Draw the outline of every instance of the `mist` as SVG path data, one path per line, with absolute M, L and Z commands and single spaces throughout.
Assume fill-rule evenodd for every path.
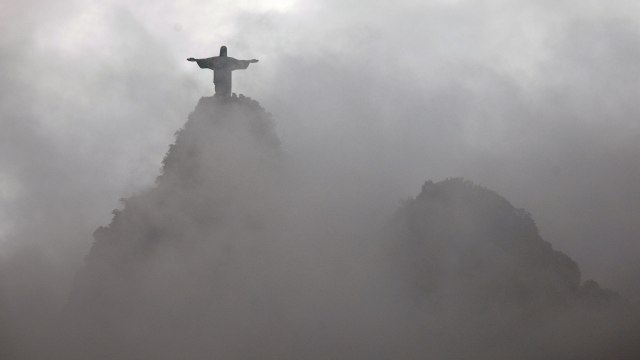
M 173 2 L 70 1 L 54 5 L 42 1 L 2 2 L 0 19 L 0 144 L 0 285 L 2 333 L 15 348 L 31 347 L 50 331 L 43 323 L 57 323 L 93 245 L 92 232 L 112 222 L 112 210 L 124 208 L 121 201 L 154 188 L 167 148 L 201 97 L 212 95 L 211 73 L 195 68 L 184 58 L 213 56 L 220 45 L 228 45 L 231 56 L 260 59 L 260 63 L 234 77 L 234 91 L 256 98 L 273 117 L 283 164 L 272 186 L 264 191 L 266 206 L 281 210 L 268 222 L 277 229 L 265 236 L 274 239 L 267 251 L 296 270 L 266 269 L 267 284 L 283 278 L 282 293 L 301 288 L 328 296 L 327 307 L 314 318 L 312 309 L 301 307 L 300 317 L 344 322 L 351 340 L 358 334 L 368 346 L 373 338 L 402 334 L 393 311 L 403 311 L 405 298 L 385 300 L 385 319 L 348 308 L 363 299 L 341 299 L 344 288 L 363 287 L 352 296 L 381 292 L 387 296 L 395 281 L 384 278 L 386 262 L 377 258 L 385 247 L 381 227 L 407 198 L 417 196 L 425 181 L 461 176 L 489 188 L 532 214 L 542 237 L 577 262 L 584 280 L 592 279 L 635 303 L 640 299 L 638 226 L 640 183 L 638 105 L 640 6 L 632 1 L 613 1 L 604 5 L 594 1 L 401 1 L 390 4 L 364 4 L 355 1 Z M 331 286 L 304 286 L 310 277 L 325 285 L 342 276 L 347 280 Z M 181 272 L 162 271 L 182 280 L 194 274 L 189 266 Z M 383 333 L 369 334 L 363 330 L 385 328 L 368 322 L 393 323 Z M 274 336 L 273 344 L 293 336 L 286 332 Z M 199 262 L 180 260 L 175 268 Z M 235 278 L 239 289 L 252 286 Z M 362 283 L 362 273 L 377 280 Z M 286 324 L 308 324 L 306 318 Z M 295 280 L 283 274 L 300 273 Z M 287 305 L 315 303 L 301 300 Z

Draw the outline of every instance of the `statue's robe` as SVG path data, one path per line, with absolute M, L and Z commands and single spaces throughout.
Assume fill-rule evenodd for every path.
M 214 73 L 215 94 L 220 95 L 227 96 L 231 94 L 232 82 L 232 70 L 246 69 L 250 64 L 250 60 L 240 60 L 226 56 L 217 56 L 215 57 L 200 59 L 195 59 L 195 60 L 200 68 L 205 68 L 212 69 Z

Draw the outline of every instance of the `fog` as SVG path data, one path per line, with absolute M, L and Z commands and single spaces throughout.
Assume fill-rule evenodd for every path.
M 544 239 L 576 261 L 585 279 L 593 279 L 633 301 L 640 299 L 639 262 L 640 171 L 639 110 L 640 5 L 631 1 L 433 1 L 397 1 L 392 4 L 349 1 L 259 1 L 179 2 L 69 1 L 61 3 L 4 0 L 0 4 L 0 253 L 1 334 L 18 339 L 28 338 L 33 325 L 54 317 L 63 308 L 93 242 L 92 231 L 111 222 L 112 210 L 123 206 L 120 200 L 153 188 L 165 152 L 200 98 L 212 94 L 211 74 L 184 60 L 188 57 L 213 57 L 221 44 L 229 46 L 229 55 L 242 59 L 259 58 L 260 62 L 234 75 L 234 91 L 256 98 L 275 117 L 275 129 L 289 167 L 279 181 L 291 183 L 292 202 L 300 205 L 306 218 L 293 233 L 319 239 L 311 269 L 323 268 L 341 249 L 341 238 L 365 236 L 392 215 L 403 199 L 417 195 L 425 180 L 461 176 L 488 187 L 532 214 Z M 340 230 L 333 241 L 325 233 L 326 227 Z M 357 264 L 358 250 L 346 251 Z

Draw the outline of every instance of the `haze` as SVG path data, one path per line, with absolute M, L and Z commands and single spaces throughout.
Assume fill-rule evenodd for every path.
M 234 76 L 234 91 L 252 96 L 274 115 L 281 145 L 325 200 L 345 204 L 345 215 L 353 208 L 369 208 L 374 218 L 382 218 L 399 205 L 399 200 L 416 194 L 425 180 L 462 176 L 489 187 L 532 214 L 544 238 L 576 260 L 585 276 L 636 301 L 640 298 L 640 241 L 640 104 L 640 4 L 634 1 L 404 1 L 385 2 L 339 1 L 174 1 L 100 1 L 1 1 L 0 8 L 0 245 L 3 302 L 16 312 L 48 311 L 61 306 L 92 242 L 91 234 L 98 226 L 108 224 L 120 199 L 152 186 L 172 138 L 200 97 L 212 95 L 211 75 L 184 60 L 188 57 L 215 56 L 220 45 L 228 45 L 230 57 L 261 59 L 259 64 Z M 342 190 L 331 194 L 336 183 Z

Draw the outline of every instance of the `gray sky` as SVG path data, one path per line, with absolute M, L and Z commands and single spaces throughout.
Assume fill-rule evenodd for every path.
M 69 273 L 75 270 L 91 243 L 91 233 L 97 226 L 108 223 L 119 199 L 152 185 L 164 153 L 200 97 L 213 94 L 212 74 L 184 60 L 216 55 L 221 44 L 229 46 L 229 55 L 243 59 L 258 58 L 261 62 L 234 75 L 234 89 L 260 101 L 274 116 L 285 151 L 306 167 L 308 175 L 318 180 L 328 176 L 352 189 L 353 204 L 395 203 L 418 192 L 423 181 L 460 175 L 492 189 L 533 214 L 544 238 L 576 260 L 586 276 L 636 299 L 640 298 L 640 160 L 640 4 L 636 1 L 542 0 L 342 1 L 100 1 L 82 0 L 61 2 L 0 0 L 0 258 L 8 261 L 24 248 L 35 249 L 53 263 L 64 263 Z

